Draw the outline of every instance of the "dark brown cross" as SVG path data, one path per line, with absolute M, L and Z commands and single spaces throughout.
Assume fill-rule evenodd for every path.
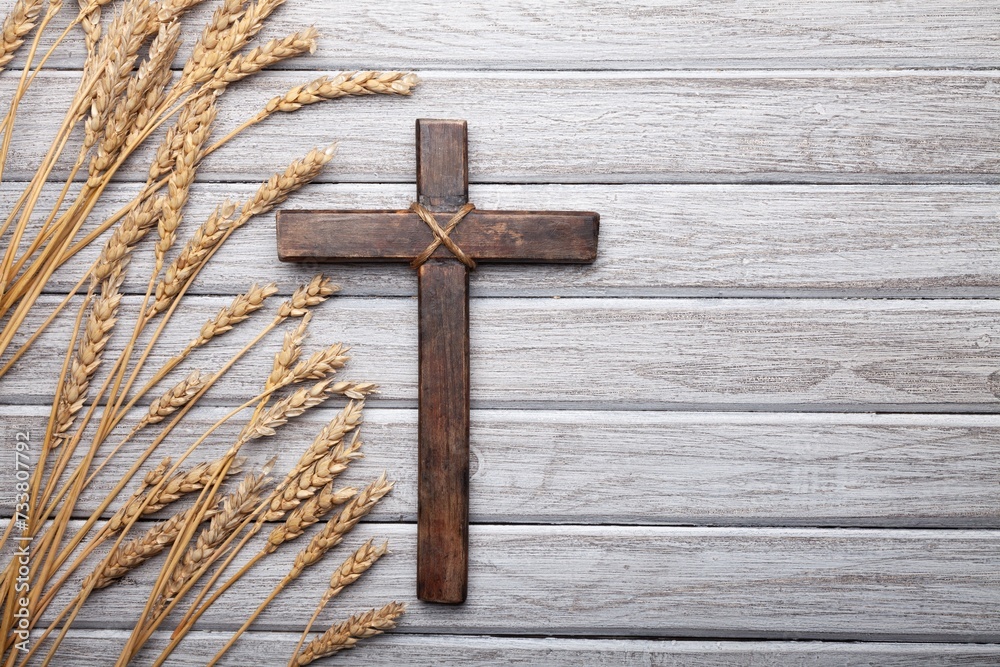
M 467 122 L 463 121 L 418 119 L 416 126 L 418 200 L 409 211 L 281 211 L 277 217 L 278 255 L 282 261 L 361 262 L 409 262 L 417 267 L 419 286 L 419 440 L 417 595 L 423 601 L 459 604 L 466 599 L 468 559 L 469 435 L 470 413 L 468 274 L 476 262 L 537 263 L 591 263 L 596 257 L 599 215 L 589 212 L 481 211 L 468 204 Z M 448 221 L 438 223 L 435 214 Z

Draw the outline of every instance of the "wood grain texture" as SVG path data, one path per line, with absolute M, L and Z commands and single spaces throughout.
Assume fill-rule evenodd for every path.
M 818 299 L 475 299 L 470 306 L 472 402 L 478 408 L 523 406 L 532 408 L 772 410 L 871 411 L 996 411 L 1000 384 L 1000 303 L 986 300 L 945 300 L 925 301 Z M 414 299 L 359 299 L 339 297 L 318 308 L 313 321 L 316 347 L 338 341 L 355 346 L 348 377 L 379 382 L 382 393 L 372 401 L 382 406 L 415 405 L 417 373 L 417 305 Z M 57 326 L 47 331 L 7 378 L 0 402 L 46 402 L 51 390 L 35 378 L 56 376 L 65 348 L 64 331 Z M 280 335 L 271 335 L 202 400 L 215 404 L 245 401 L 280 344 Z M 171 320 L 166 337 L 150 358 L 148 368 L 157 368 L 230 298 L 191 297 Z M 230 341 L 198 352 L 189 363 L 209 372 L 217 367 L 261 326 L 249 322 L 227 336 Z M 45 297 L 31 317 L 23 335 L 54 305 L 55 297 Z M 139 297 L 127 297 L 122 312 L 129 313 Z
M 417 597 L 424 601 L 457 604 L 465 601 L 467 593 L 469 498 L 470 369 L 468 269 L 456 260 L 434 259 L 416 269 L 420 285 L 419 306 L 418 402 L 419 408 L 418 443 L 418 524 Z
M 751 526 L 807 526 L 1000 528 L 1000 504 L 997 493 L 1000 465 L 995 453 L 1000 434 L 1000 415 L 881 415 L 475 410 L 471 414 L 470 510 L 473 523 L 680 524 Z M 417 503 L 417 411 L 368 408 L 362 430 L 365 459 L 345 472 L 343 483 L 359 487 L 384 468 L 396 479 L 395 491 L 380 502 L 378 520 L 415 522 Z M 263 444 L 245 450 L 249 466 L 259 466 L 277 454 L 276 471 L 287 470 L 334 412 L 326 409 L 311 412 L 282 428 L 280 447 Z M 80 498 L 80 511 L 90 513 L 152 438 L 149 434 L 128 445 Z M 226 411 L 221 408 L 197 408 L 143 469 L 150 469 L 165 455 L 177 456 Z M 43 407 L 0 406 L 0 433 L 27 432 L 40 439 L 48 414 Z M 191 461 L 209 460 L 221 454 L 243 423 L 236 419 L 196 453 Z M 14 437 L 0 439 L 0 456 L 13 456 Z M 12 496 L 0 493 L 0 514 L 12 511 Z
M 993 610 L 1000 601 L 1000 582 L 994 574 L 1000 531 L 534 526 L 471 526 L 470 534 L 469 598 L 458 608 L 414 602 L 415 525 L 362 523 L 343 546 L 320 565 L 310 568 L 270 605 L 255 624 L 255 629 L 294 631 L 302 628 L 339 557 L 369 536 L 388 537 L 392 551 L 363 582 L 344 591 L 330 613 L 362 609 L 394 599 L 410 604 L 397 633 L 604 635 L 760 639 L 827 639 L 998 642 L 1000 622 Z M 247 611 L 288 571 L 297 549 L 290 548 L 260 562 L 253 577 L 243 579 L 206 612 L 198 626 L 204 630 L 236 628 Z M 144 601 L 156 569 L 147 567 L 133 571 L 132 580 L 97 593 L 84 607 L 77 622 L 79 628 L 116 628 L 132 623 L 120 613 Z M 57 609 L 75 587 L 72 579 L 53 603 Z M 252 544 L 235 562 L 253 555 Z
M 430 635 L 405 635 L 396 633 L 375 638 L 337 656 L 336 665 L 361 666 L 380 664 L 414 667 L 483 667 L 501 664 L 532 665 L 542 664 L 553 667 L 663 667 L 683 665 L 689 667 L 784 667 L 791 665 L 828 667 L 994 667 L 1000 656 L 1000 648 L 994 645 L 872 643 L 846 644 L 823 642 L 747 642 L 581 639 Z M 264 633 L 249 631 L 219 664 L 240 667 L 249 664 L 279 664 L 286 659 L 299 637 L 292 633 Z M 106 664 L 94 656 L 116 655 L 128 636 L 121 631 L 98 630 L 90 632 L 71 631 L 62 645 L 61 664 L 70 667 L 99 667 Z M 185 639 L 184 650 L 176 653 L 167 664 L 176 667 L 200 667 L 207 656 L 226 640 L 220 633 L 194 631 Z M 139 659 L 152 658 L 167 642 L 167 633 L 157 633 Z
M 372 261 L 384 263 L 407 263 L 424 251 L 437 238 L 417 214 L 404 211 L 358 211 L 284 210 L 276 215 L 278 256 L 282 261 L 334 263 L 356 263 Z M 591 263 L 597 258 L 599 215 L 591 212 L 545 211 L 490 211 L 474 210 L 463 218 L 459 225 L 448 236 L 464 253 L 476 261 L 515 263 Z M 437 259 L 447 259 L 453 256 L 450 250 L 442 245 L 431 256 Z M 448 218 L 442 214 L 438 224 L 445 228 Z
M 416 133 L 415 137 L 417 200 L 420 204 L 433 210 L 457 209 L 467 203 L 469 182 L 468 145 L 468 125 L 466 120 L 433 119 L 421 118 L 416 120 Z
M 336 15 L 337 31 L 326 31 L 315 56 L 292 60 L 286 67 L 311 69 L 368 68 L 525 69 L 616 69 L 814 67 L 847 68 L 894 67 L 993 67 L 1000 59 L 995 39 L 997 6 L 992 0 L 976 3 L 935 0 L 842 0 L 820 3 L 789 3 L 778 0 L 753 0 L 736 4 L 722 0 L 646 0 L 566 2 L 552 3 L 545 0 L 470 0 L 445 11 L 431 0 L 375 0 Z M 323 0 L 300 0 L 281 7 L 269 21 L 262 38 L 281 37 L 312 24 L 330 11 Z M 60 67 L 81 67 L 84 54 L 83 39 L 76 31 L 54 61 Z M 208 3 L 192 11 L 185 24 L 198 31 L 214 7 Z
M 412 98 L 353 98 L 297 111 L 295 122 L 266 123 L 222 148 L 198 171 L 201 180 L 246 181 L 266 178 L 318 144 L 340 141 L 339 154 L 321 181 L 415 182 L 412 123 L 415 117 L 463 117 L 470 123 L 470 171 L 472 183 L 843 182 L 998 182 L 1000 171 L 1000 111 L 995 103 L 1000 75 L 995 71 L 953 72 L 869 72 L 839 73 L 821 72 L 696 72 L 609 73 L 598 78 L 588 72 L 425 72 L 425 83 Z M 52 72 L 39 78 L 33 113 L 20 115 L 5 177 L 23 179 L 32 172 L 44 151 L 39 139 L 54 134 L 73 88 L 70 73 Z M 243 121 L 270 98 L 308 80 L 307 75 L 284 72 L 261 75 L 236 85 L 219 106 L 220 132 Z M 152 147 L 125 165 L 120 177 L 144 181 Z M 0 78 L 0 99 L 11 94 L 13 80 Z
M 996 212 L 1000 207 L 1000 189 L 995 186 L 815 186 L 682 185 L 472 185 L 472 199 L 481 207 L 588 209 L 602 212 L 601 247 L 596 263 L 590 266 L 493 266 L 470 275 L 472 296 L 811 296 L 1000 297 L 1000 236 L 997 232 Z M 277 280 L 287 291 L 312 271 L 330 271 L 346 294 L 361 296 L 416 295 L 416 282 L 410 268 L 393 266 L 293 266 L 276 261 L 273 217 L 253 221 L 227 242 L 192 288 L 192 293 L 229 294 L 252 282 Z M 306 188 L 285 205 L 290 208 L 404 209 L 413 198 L 412 184 L 325 184 Z M 225 197 L 246 198 L 255 186 L 244 184 L 205 184 L 194 187 L 181 235 L 189 234 Z M 49 290 L 65 293 L 101 249 L 96 244 L 54 277 Z M 134 258 L 126 290 L 143 294 L 152 263 L 150 246 L 143 246 Z M 124 205 L 138 186 L 112 186 L 107 203 L 94 214 L 94 222 Z M 0 185 L 0 205 L 9 209 L 20 190 L 12 182 Z

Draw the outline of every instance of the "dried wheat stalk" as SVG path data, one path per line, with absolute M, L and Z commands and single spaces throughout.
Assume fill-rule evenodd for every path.
M 308 567 L 316 563 L 331 549 L 341 542 L 346 534 L 392 489 L 392 483 L 388 483 L 384 472 L 378 479 L 370 484 L 349 502 L 343 510 L 323 527 L 297 555 L 293 566 L 208 665 L 213 665 L 239 638 L 253 623 L 267 605 Z M 309 525 L 318 521 L 319 517 L 306 509 L 312 507 L 312 501 L 325 495 L 324 491 L 294 510 L 282 526 L 283 532 L 273 531 L 265 548 L 273 550 L 276 546 L 274 540 L 276 535 L 284 543 L 301 535 Z
M 301 536 L 311 526 L 319 522 L 322 518 L 336 507 L 348 501 L 355 496 L 357 490 L 350 487 L 334 490 L 332 482 L 324 487 L 316 494 L 290 511 L 284 522 L 272 529 L 267 539 L 267 543 L 262 547 L 261 553 L 273 553 L 280 546 Z
M 311 313 L 306 313 L 295 328 L 285 333 L 282 346 L 274 358 L 271 373 L 265 383 L 265 391 L 288 385 L 293 380 L 292 369 L 300 357 L 307 327 L 311 320 Z
M 42 5 L 42 0 L 16 0 L 12 9 L 3 22 L 0 40 L 0 68 L 4 68 L 13 58 L 17 50 L 23 43 L 26 36 L 34 27 Z
M 299 160 L 293 161 L 282 174 L 277 174 L 261 185 L 255 195 L 245 202 L 238 216 L 234 216 L 234 212 L 228 204 L 219 209 L 202 225 L 168 269 L 156 287 L 156 296 L 147 313 L 147 318 L 167 309 L 189 280 L 227 237 L 255 216 L 266 212 L 287 199 L 289 195 L 313 180 L 333 156 L 333 146 L 323 150 L 315 149 Z
M 57 409 L 53 437 L 59 440 L 65 439 L 76 415 L 83 406 L 86 400 L 91 381 L 99 366 L 113 327 L 116 321 L 122 294 L 115 288 L 109 294 L 100 296 L 93 304 L 69 374 L 64 382 Z
M 357 615 L 331 627 L 324 634 L 310 642 L 302 652 L 295 656 L 292 664 L 301 666 L 310 664 L 318 659 L 332 655 L 342 650 L 352 648 L 360 641 L 383 633 L 394 628 L 397 620 L 405 611 L 405 605 L 397 602 L 392 602 L 377 610 L 373 610 Z
M 310 446 L 270 497 L 268 510 L 262 515 L 262 521 L 276 521 L 307 499 L 312 497 L 317 491 L 333 482 L 353 461 L 363 457 L 360 451 L 362 444 L 356 434 L 350 443 L 345 445 L 344 437 L 361 423 L 363 403 L 352 401 L 317 434 Z
M 191 518 L 192 512 L 188 509 L 174 515 L 164 522 L 154 526 L 141 536 L 124 543 L 111 551 L 101 562 L 96 569 L 84 578 L 81 587 L 85 591 L 93 582 L 93 588 L 104 588 L 123 576 L 142 563 L 159 554 L 175 540 L 182 526 Z
M 204 375 L 199 370 L 195 370 L 162 395 L 151 402 L 147 411 L 133 430 L 136 431 L 148 425 L 158 424 L 189 402 L 206 383 L 210 376 Z
M 187 202 L 196 171 L 196 165 L 217 113 L 215 103 L 209 103 L 195 114 L 182 129 L 180 147 L 172 156 L 172 170 L 168 179 L 168 194 L 163 198 L 162 209 L 158 228 L 159 238 L 156 248 L 160 261 L 173 244 L 182 214 L 182 210 Z
M 332 598 L 336 597 L 346 588 L 355 582 L 377 562 L 380 558 L 388 553 L 388 541 L 378 546 L 374 546 L 374 537 L 363 544 L 344 561 L 332 574 L 327 588 L 302 633 L 289 662 L 290 667 L 294 666 L 302 645 L 309 634 L 317 618 Z
M 420 80 L 415 74 L 399 72 L 358 71 L 341 73 L 333 77 L 325 76 L 320 77 L 307 84 L 293 87 L 283 95 L 272 98 L 265 106 L 260 114 L 269 115 L 278 112 L 293 112 L 304 106 L 327 100 L 332 100 L 347 96 L 360 96 L 377 94 L 409 96 Z
M 85 38 L 88 54 L 93 54 L 96 46 L 101 36 L 102 29 L 100 24 L 101 10 L 104 5 L 109 4 L 111 0 L 102 0 L 98 1 L 90 0 L 78 0 L 81 8 L 78 19 L 85 34 Z
M 313 353 L 308 359 L 299 362 L 295 367 L 290 370 L 290 377 L 292 382 L 299 382 L 309 379 L 317 380 L 327 377 L 343 368 L 350 359 L 345 353 L 350 350 L 338 342 Z
M 195 542 L 185 552 L 179 564 L 170 574 L 168 581 L 154 610 L 154 614 L 160 614 L 170 601 L 174 600 L 203 566 L 213 559 L 227 538 L 239 528 L 245 518 L 253 513 L 260 500 L 260 496 L 267 481 L 267 475 L 271 467 L 270 463 L 260 475 L 248 474 L 235 490 L 224 499 L 219 510 L 211 519 L 208 526 L 202 529 Z
M 200 330 L 198 335 L 186 346 L 184 355 L 194 349 L 205 345 L 210 341 L 228 332 L 236 325 L 246 320 L 252 314 L 262 308 L 267 298 L 277 293 L 277 287 L 275 283 L 270 283 L 262 287 L 253 284 L 246 293 L 237 295 L 229 305 L 221 309 L 217 315 L 207 320 Z
M 330 387 L 333 381 L 328 379 L 316 383 L 311 386 L 298 389 L 290 395 L 279 400 L 271 407 L 250 421 L 241 432 L 237 439 L 238 443 L 243 444 L 253 439 L 275 435 L 275 429 L 287 423 L 289 419 L 299 416 L 309 409 L 321 404 L 331 396 Z
M 179 471 L 170 476 L 163 485 L 151 492 L 132 499 L 116 511 L 107 523 L 106 530 L 113 533 L 119 531 L 133 518 L 139 514 L 141 509 L 141 515 L 148 515 L 156 512 L 186 495 L 200 490 L 213 481 L 223 468 L 224 459 L 218 459 L 211 462 L 201 463 L 186 471 Z M 239 466 L 235 465 L 227 470 L 227 475 L 237 474 Z
M 150 198 L 145 200 L 133 207 L 114 231 L 106 243 L 99 258 L 91 270 L 92 277 L 95 282 L 106 280 L 113 270 L 123 271 L 135 247 L 157 223 L 160 210 L 158 200 Z
M 157 485 L 165 478 L 167 470 L 170 466 L 171 461 L 171 457 L 165 457 L 155 468 L 147 472 L 133 497 L 140 495 L 149 488 Z
M 232 226 L 236 204 L 226 201 L 216 208 L 199 228 L 167 269 L 164 276 L 156 286 L 154 302 L 150 306 L 146 314 L 147 319 L 164 311 L 171 305 L 187 280 L 203 263 Z
M 301 317 L 307 314 L 309 308 L 314 307 L 339 290 L 338 286 L 332 284 L 330 280 L 321 274 L 316 274 L 309 283 L 296 289 L 291 298 L 281 305 L 278 312 L 279 317 Z
M 331 576 L 328 588 L 324 593 L 320 602 L 321 608 L 327 604 L 332 598 L 337 596 L 348 586 L 355 582 L 383 556 L 388 553 L 388 540 L 375 547 L 373 537 L 367 541 L 346 559 L 334 572 Z
M 269 211 L 286 200 L 288 196 L 316 178 L 324 167 L 332 158 L 335 152 L 335 144 L 324 148 L 314 148 L 302 158 L 292 162 L 284 172 L 273 176 L 261 186 L 255 194 L 244 205 L 239 218 L 244 223 L 252 217 Z
M 346 534 L 365 516 L 372 511 L 377 503 L 393 489 L 393 483 L 387 482 L 385 472 L 379 478 L 371 483 L 346 505 L 344 509 L 310 540 L 309 544 L 297 554 L 292 568 L 286 576 L 289 580 L 297 578 L 305 568 L 315 564 L 331 549 L 340 544 Z
M 284 38 L 271 40 L 262 46 L 254 48 L 245 54 L 237 55 L 216 71 L 213 78 L 205 84 L 210 89 L 220 89 L 254 74 L 280 61 L 315 52 L 317 41 L 318 31 L 311 27 L 303 31 L 294 33 Z

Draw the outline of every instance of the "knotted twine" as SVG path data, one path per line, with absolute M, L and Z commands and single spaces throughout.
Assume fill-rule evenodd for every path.
M 474 260 L 470 257 L 448 236 L 457 226 L 475 207 L 472 203 L 467 203 L 454 214 L 443 230 L 434 217 L 433 213 L 415 201 L 410 207 L 410 211 L 416 213 L 420 218 L 433 232 L 435 239 L 430 245 L 411 262 L 410 267 L 417 268 L 427 261 L 442 244 L 461 262 L 471 270 L 476 268 Z

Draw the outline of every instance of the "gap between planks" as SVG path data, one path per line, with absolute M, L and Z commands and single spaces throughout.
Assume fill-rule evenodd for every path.
M 996 487 L 1000 466 L 992 451 L 1000 429 L 1000 415 L 877 415 L 570 412 L 489 410 L 472 412 L 472 519 L 476 524 L 675 525 L 907 528 L 997 528 L 1000 524 Z M 359 487 L 380 470 L 389 469 L 398 486 L 380 507 L 377 521 L 413 522 L 416 505 L 416 411 L 369 408 L 361 431 L 365 458 L 346 472 L 342 482 Z M 279 443 L 263 443 L 248 450 L 248 469 L 261 466 L 273 453 L 278 456 L 277 470 L 290 468 L 303 445 L 339 411 L 335 408 L 318 408 L 283 427 Z M 198 407 L 187 417 L 183 433 L 161 445 L 139 474 L 153 467 L 163 455 L 177 456 L 194 436 L 224 414 L 225 409 Z M 146 445 L 132 442 L 81 497 L 80 513 L 91 511 L 121 476 L 123 469 Z M 43 431 L 48 412 L 43 408 L 0 407 L 0 431 L 10 433 Z M 224 426 L 191 461 L 210 460 L 221 453 L 243 422 L 238 419 Z M 14 438 L 0 440 L 0 451 L 12 452 Z M 11 510 L 10 499 L 0 499 L 0 510 Z M 610 448 L 616 464 L 608 466 Z
M 651 665 L 683 664 L 688 667 L 785 667 L 791 661 L 816 667 L 844 667 L 876 664 L 882 667 L 994 667 L 1000 660 L 1000 646 L 987 644 L 836 642 L 770 642 L 541 637 L 516 637 L 497 635 L 390 634 L 367 640 L 355 649 L 337 655 L 335 664 L 349 666 L 380 664 L 414 667 L 486 667 L 502 663 L 535 664 L 543 663 L 548 667 L 647 667 Z M 279 664 L 299 639 L 295 632 L 262 632 L 251 629 L 229 652 L 220 665 Z M 121 630 L 97 630 L 91 631 L 71 630 L 63 644 L 61 659 L 64 667 L 93 667 L 95 654 L 114 654 L 129 636 Z M 170 665 L 194 667 L 228 638 L 226 633 L 196 630 L 189 634 L 181 648 L 172 657 Z M 167 632 L 156 632 L 141 657 L 152 659 L 170 638 Z

